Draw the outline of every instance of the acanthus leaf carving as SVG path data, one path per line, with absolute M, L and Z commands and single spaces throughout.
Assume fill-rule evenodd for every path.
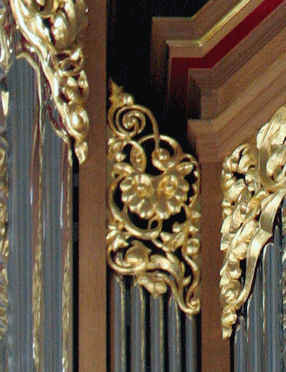
M 177 141 L 172 138 L 159 134 L 157 123 L 152 113 L 145 107 L 135 104 L 133 97 L 113 83 L 112 87 L 111 104 L 108 115 L 108 121 L 111 133 L 108 156 L 112 162 L 111 179 L 108 194 L 109 216 L 109 231 L 107 237 L 107 257 L 109 265 L 117 274 L 134 276 L 135 282 L 143 286 L 156 297 L 165 293 L 169 288 L 181 309 L 189 315 L 197 314 L 200 310 L 200 302 L 197 296 L 200 276 L 199 263 L 199 254 L 200 240 L 199 236 L 200 214 L 198 199 L 200 178 L 198 164 L 192 155 L 184 153 Z M 152 133 L 148 132 L 149 125 L 152 129 Z
M 223 308 L 222 320 L 223 338 L 231 337 L 232 327 L 237 321 L 237 312 L 246 301 L 250 294 L 254 278 L 257 261 L 261 251 L 266 243 L 273 236 L 273 225 L 278 209 L 286 194 L 285 172 L 286 148 L 285 144 L 286 132 L 286 106 L 282 106 L 276 113 L 270 121 L 261 128 L 257 136 L 256 143 L 248 143 L 240 146 L 224 161 L 222 175 L 222 188 L 224 193 L 223 208 L 223 218 L 221 248 L 225 255 L 224 261 L 221 271 L 221 301 Z M 241 265 L 242 261 L 245 261 L 245 271 Z
M 86 14 L 87 10 L 84 0 L 79 0 L 75 1 L 71 0 L 60 1 L 56 0 L 9 0 L 9 4 L 11 8 L 13 17 L 23 37 L 22 44 L 20 52 L 30 53 L 31 55 L 36 54 L 51 90 L 52 97 L 59 113 L 65 130 L 74 140 L 74 148 L 80 164 L 86 159 L 87 153 L 87 145 L 85 141 L 89 127 L 89 122 L 88 117 L 83 105 L 87 98 L 88 94 L 88 85 L 86 75 L 83 68 L 84 60 L 81 43 L 79 41 L 80 32 L 86 23 Z

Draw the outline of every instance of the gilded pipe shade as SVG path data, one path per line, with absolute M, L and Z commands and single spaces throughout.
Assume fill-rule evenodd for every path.
M 7 0 L 0 3 L 0 42 L 1 46 L 0 65 L 0 88 L 1 94 L 0 123 L 0 211 L 1 237 L 0 241 L 1 279 L 0 333 L 1 341 L 0 370 L 54 370 L 73 371 L 73 322 L 72 206 L 72 142 L 79 162 L 83 162 L 88 154 L 85 139 L 89 127 L 87 114 L 83 106 L 87 98 L 88 86 L 83 66 L 84 60 L 79 35 L 86 22 L 86 7 L 84 1 L 62 0 Z
M 21 51 L 31 55 L 36 62 L 40 64 L 51 90 L 51 94 L 61 118 L 63 128 L 74 140 L 74 148 L 80 164 L 87 158 L 87 145 L 85 141 L 89 126 L 88 116 L 83 106 L 88 94 L 88 85 L 86 75 L 83 68 L 84 58 L 81 45 L 79 41 L 79 35 L 82 29 L 86 24 L 86 17 L 87 9 L 84 0 L 66 0 L 62 1 L 54 0 L 9 0 L 5 11 L 5 17 L 8 23 L 3 24 L 3 33 L 15 33 L 15 25 L 19 28 L 23 38 L 23 47 Z
M 109 219 L 107 241 L 107 259 L 110 266 L 117 274 L 133 276 L 136 283 L 144 287 L 156 297 L 166 293 L 169 287 L 181 310 L 191 316 L 200 312 L 200 302 L 197 294 L 200 280 L 199 257 L 200 240 L 199 235 L 200 214 L 198 201 L 200 180 L 198 164 L 192 155 L 184 153 L 177 141 L 172 138 L 159 134 L 157 123 L 152 113 L 146 108 L 136 104 L 133 97 L 123 91 L 123 89 L 112 83 L 111 105 L 108 114 L 108 122 L 111 133 L 108 145 L 108 156 L 112 164 L 110 184 L 108 194 Z
M 286 157 L 285 144 L 286 122 L 286 105 L 278 110 L 270 121 L 261 128 L 257 135 L 256 143 L 247 143 L 240 146 L 224 161 L 222 175 L 222 187 L 224 194 L 223 205 L 223 217 L 221 249 L 224 253 L 224 262 L 221 271 L 221 302 L 223 307 L 222 324 L 224 338 L 230 337 L 233 325 L 237 320 L 237 312 L 242 306 L 250 295 L 257 263 L 261 250 L 273 234 L 273 226 L 277 211 L 286 193 L 285 164 Z M 245 261 L 245 271 L 241 265 L 242 261 Z

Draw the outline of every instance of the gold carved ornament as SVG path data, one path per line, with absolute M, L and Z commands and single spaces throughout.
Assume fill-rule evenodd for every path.
M 263 126 L 258 133 L 256 143 L 248 143 L 240 146 L 224 161 L 222 175 L 222 186 L 224 194 L 223 205 L 223 217 L 221 249 L 225 253 L 224 263 L 222 268 L 220 285 L 221 291 L 221 300 L 223 308 L 222 320 L 223 338 L 231 337 L 232 327 L 237 322 L 237 312 L 246 301 L 250 294 L 254 278 L 257 261 L 261 251 L 266 243 L 273 236 L 273 226 L 276 214 L 281 203 L 286 194 L 286 105 L 279 109 L 270 122 Z M 242 274 L 241 261 L 245 261 L 245 270 Z
M 86 14 L 87 10 L 83 0 L 4 0 L 4 6 L 0 6 L 0 22 L 1 26 L 0 41 L 1 45 L 0 64 L 3 72 L 7 73 L 11 64 L 13 54 L 18 58 L 24 57 L 36 71 L 37 79 L 39 104 L 41 105 L 41 95 L 44 84 L 41 79 L 42 71 L 48 83 L 52 98 L 59 113 L 60 119 L 57 123 L 51 118 L 56 132 L 67 144 L 70 149 L 70 135 L 74 140 L 75 152 L 81 164 L 87 156 L 87 145 L 85 141 L 89 126 L 87 114 L 83 106 L 88 94 L 88 86 L 86 77 L 83 67 L 84 59 L 79 37 L 81 30 L 86 25 Z M 7 277 L 6 262 L 8 258 L 7 207 L 1 202 L 8 196 L 4 193 L 6 185 L 6 154 L 0 157 L 0 192 L 1 215 L 0 254 L 2 263 L 0 269 L 1 288 L 0 295 L 1 300 L 0 315 L 0 337 L 6 331 L 7 325 L 6 309 L 8 304 L 7 293 Z M 35 254 L 33 272 L 33 353 L 36 370 L 41 370 L 41 355 L 43 351 L 41 345 L 43 313 L 42 301 L 43 297 L 42 268 L 43 264 L 41 239 L 39 238 Z M 71 243 L 65 250 L 64 264 L 62 324 L 63 328 L 63 370 L 68 371 L 72 369 L 71 360 L 71 322 L 72 300 L 70 293 L 72 286 L 71 261 Z M 8 111 L 8 93 L 2 90 L 1 95 L 4 116 Z M 42 227 L 42 219 L 40 213 L 38 217 L 39 228 L 38 236 Z M 69 172 L 68 187 L 71 187 L 71 176 Z M 69 164 L 71 164 L 71 154 L 69 150 Z M 38 181 L 41 182 L 41 170 Z M 71 197 L 68 189 L 69 202 Z
M 80 163 L 86 159 L 87 153 L 87 145 L 85 141 L 89 126 L 89 122 L 88 117 L 83 105 L 87 98 L 88 92 L 88 85 L 86 75 L 83 69 L 84 59 L 81 44 L 78 39 L 81 31 L 86 22 L 86 15 L 87 9 L 84 0 L 6 0 L 11 7 L 13 17 L 24 38 L 22 52 L 28 52 L 36 55 L 51 89 L 51 94 L 59 113 L 65 129 L 68 133 L 75 141 L 74 145 L 75 151 Z
M 199 262 L 199 253 L 200 243 L 199 234 L 200 214 L 198 200 L 200 182 L 198 164 L 192 155 L 183 153 L 181 147 L 174 139 L 159 134 L 157 123 L 152 113 L 146 108 L 135 103 L 131 95 L 124 93 L 123 89 L 112 83 L 111 106 L 108 113 L 108 121 L 111 134 L 108 144 L 108 155 L 113 165 L 111 172 L 111 180 L 108 192 L 109 218 L 109 231 L 107 237 L 107 259 L 110 266 L 117 274 L 133 276 L 135 283 L 145 287 L 154 297 L 166 293 L 169 287 L 181 310 L 191 316 L 200 312 L 200 302 L 198 298 L 198 289 L 200 277 Z M 186 177 L 192 181 L 187 183 Z M 153 130 L 150 135 L 149 127 Z

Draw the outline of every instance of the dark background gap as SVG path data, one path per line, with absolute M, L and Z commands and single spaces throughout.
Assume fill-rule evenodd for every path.
M 172 135 L 181 142 L 184 147 L 188 147 L 186 137 L 186 128 L 187 122 L 186 117 L 175 111 L 171 113 L 166 110 L 164 103 L 166 97 L 162 97 L 151 84 L 150 69 L 151 22 L 153 17 L 191 17 L 208 2 L 206 0 L 128 0 L 108 0 L 107 41 L 107 76 L 120 85 L 124 86 L 124 90 L 134 96 L 137 103 L 147 107 L 151 110 L 162 127 L 161 133 Z M 176 135 L 178 126 L 183 129 Z

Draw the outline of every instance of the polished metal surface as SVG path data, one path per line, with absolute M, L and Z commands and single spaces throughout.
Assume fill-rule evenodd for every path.
M 74 140 L 74 149 L 80 163 L 86 159 L 87 153 L 87 144 L 85 140 L 89 127 L 89 119 L 83 105 L 88 95 L 88 85 L 84 67 L 84 58 L 80 41 L 79 35 L 87 22 L 86 16 L 87 8 L 83 0 L 67 0 L 63 1 L 51 0 L 44 1 L 40 0 L 31 1 L 15 0 L 9 0 L 6 6 L 8 12 L 12 14 L 13 21 L 9 20 L 5 25 L 3 34 L 7 32 L 12 34 L 16 27 L 20 32 L 22 37 L 21 46 L 17 46 L 17 52 L 23 52 L 30 55 L 41 69 L 50 87 L 50 95 L 61 118 L 61 126 Z
M 8 167 L 10 190 L 8 202 L 10 255 L 8 263 L 9 293 L 10 304 L 9 311 L 9 365 L 8 370 L 17 372 L 24 371 L 34 371 L 33 350 L 33 326 L 32 303 L 32 255 L 33 227 L 31 223 L 33 218 L 30 189 L 31 183 L 30 171 L 33 154 L 33 146 L 36 118 L 36 108 L 38 104 L 35 73 L 26 60 L 16 60 L 11 68 L 8 77 L 8 85 L 10 97 L 9 113 L 7 123 L 7 138 L 9 145 L 9 154 Z
M 126 290 L 124 280 L 119 276 L 114 273 L 110 275 L 109 293 L 109 305 L 110 321 L 109 325 L 110 329 L 110 337 L 109 341 L 110 355 L 110 370 L 113 372 L 127 372 L 127 326 L 126 307 L 129 303 L 126 302 Z
M 262 271 L 262 267 L 261 262 L 259 262 L 256 269 L 255 278 L 252 294 L 249 299 L 247 305 L 247 371 L 252 372 L 259 372 L 263 371 L 263 305 L 263 294 Z
M 273 236 L 270 240 L 264 247 L 259 258 L 256 270 L 253 287 L 251 295 L 242 309 L 241 313 L 235 326 L 235 332 L 233 345 L 234 367 L 234 372 L 252 371 L 261 372 L 283 372 L 285 369 L 283 358 L 284 343 L 283 330 L 283 274 L 285 266 L 282 271 L 283 257 L 283 239 L 282 230 L 283 226 L 281 216 L 281 208 L 279 208 L 276 216 L 276 220 L 274 226 Z
M 264 360 L 264 372 L 270 372 L 274 371 L 283 372 L 283 337 L 282 314 L 282 304 L 283 300 L 282 295 L 282 270 L 281 247 L 281 235 L 279 227 L 275 225 L 273 242 L 266 245 L 263 254 L 263 277 L 264 299 L 264 352 L 263 356 Z
M 63 303 L 63 292 L 65 277 L 64 279 L 65 252 L 71 248 L 66 245 L 71 241 L 71 226 L 67 226 L 71 218 L 71 201 L 67 199 L 69 174 L 71 170 L 67 160 L 68 158 L 68 148 L 65 142 L 57 135 L 50 122 L 50 117 L 44 112 L 43 119 L 43 182 L 42 186 L 43 190 L 42 210 L 43 216 L 43 279 L 45 323 L 44 322 L 45 366 L 45 371 L 56 371 L 62 368 L 64 333 L 63 318 L 64 314 Z M 72 309 L 68 312 L 72 323 Z
M 184 345 L 185 349 L 186 367 L 186 371 L 191 372 L 197 372 L 200 366 L 199 354 L 200 352 L 199 346 L 198 344 L 200 340 L 198 338 L 198 330 L 197 317 L 193 317 L 191 318 L 187 316 L 186 315 L 185 324 L 185 341 Z
M 234 368 L 234 372 L 246 372 L 247 346 L 246 325 L 245 318 L 241 314 L 238 318 L 238 320 L 235 331 L 233 349 L 234 347 L 233 354 L 234 359 L 233 362 Z
M 108 372 L 125 372 L 129 371 L 140 372 L 198 372 L 200 368 L 200 341 L 197 317 L 188 317 L 178 306 L 175 299 L 170 294 L 156 298 L 152 296 L 142 287 L 110 271 L 109 289 L 109 355 Z
M 9 147 L 9 156 L 8 165 L 10 192 L 8 202 L 9 226 L 9 242 L 10 254 L 8 264 L 9 292 L 9 324 L 8 333 L 9 347 L 2 353 L 8 361 L 7 371 L 13 372 L 32 371 L 43 372 L 72 371 L 72 335 L 72 256 L 71 252 L 72 236 L 71 225 L 72 221 L 71 176 L 71 152 L 68 138 L 58 134 L 54 125 L 58 121 L 58 116 L 49 98 L 44 78 L 38 70 L 34 71 L 35 66 L 25 59 L 17 59 L 11 67 L 8 77 L 8 86 L 10 97 L 7 125 L 7 139 Z M 4 367 L 0 371 L 6 371 Z
M 231 336 L 234 325 L 237 319 L 237 314 L 249 297 L 252 290 L 257 264 L 261 253 L 265 245 L 272 237 L 276 215 L 286 194 L 284 165 L 286 117 L 286 106 L 282 106 L 274 115 L 270 121 L 262 126 L 256 137 L 256 143 L 245 143 L 236 148 L 234 152 L 224 160 L 222 174 L 222 187 L 224 198 L 222 203 L 223 209 L 223 218 L 221 248 L 225 256 L 220 274 L 221 302 L 223 307 L 222 320 L 223 339 Z M 240 266 L 242 262 L 246 269 L 242 271 Z M 240 279 L 243 274 L 243 281 Z
M 181 324 L 181 320 L 179 308 L 173 298 L 171 297 L 169 301 L 168 310 L 168 367 L 169 372 L 178 372 L 182 371 L 182 349 L 183 345 L 182 341 Z
M 159 133 L 159 128 L 155 118 L 149 109 L 136 103 L 132 95 L 124 92 L 123 88 L 111 83 L 110 107 L 108 111 L 108 123 L 111 135 L 108 141 L 108 157 L 112 166 L 110 170 L 110 180 L 107 192 L 108 208 L 109 212 L 107 240 L 107 263 L 117 274 L 129 276 L 146 289 L 156 298 L 170 291 L 177 302 L 179 308 L 190 316 L 200 312 L 199 288 L 200 278 L 200 209 L 198 200 L 200 189 L 200 172 L 197 161 L 191 154 L 185 153 L 179 143 L 173 138 Z
M 131 336 L 130 352 L 131 362 L 131 372 L 147 372 L 147 347 L 146 343 L 147 339 L 146 318 L 146 297 L 144 294 L 144 290 L 141 286 L 133 285 L 131 289 L 131 309 L 130 313 L 131 317 L 131 326 L 130 330 Z
M 151 372 L 165 372 L 165 345 L 164 341 L 166 337 L 164 324 L 165 326 L 164 302 L 162 297 L 156 298 L 152 296 L 150 300 L 150 343 L 151 365 Z

